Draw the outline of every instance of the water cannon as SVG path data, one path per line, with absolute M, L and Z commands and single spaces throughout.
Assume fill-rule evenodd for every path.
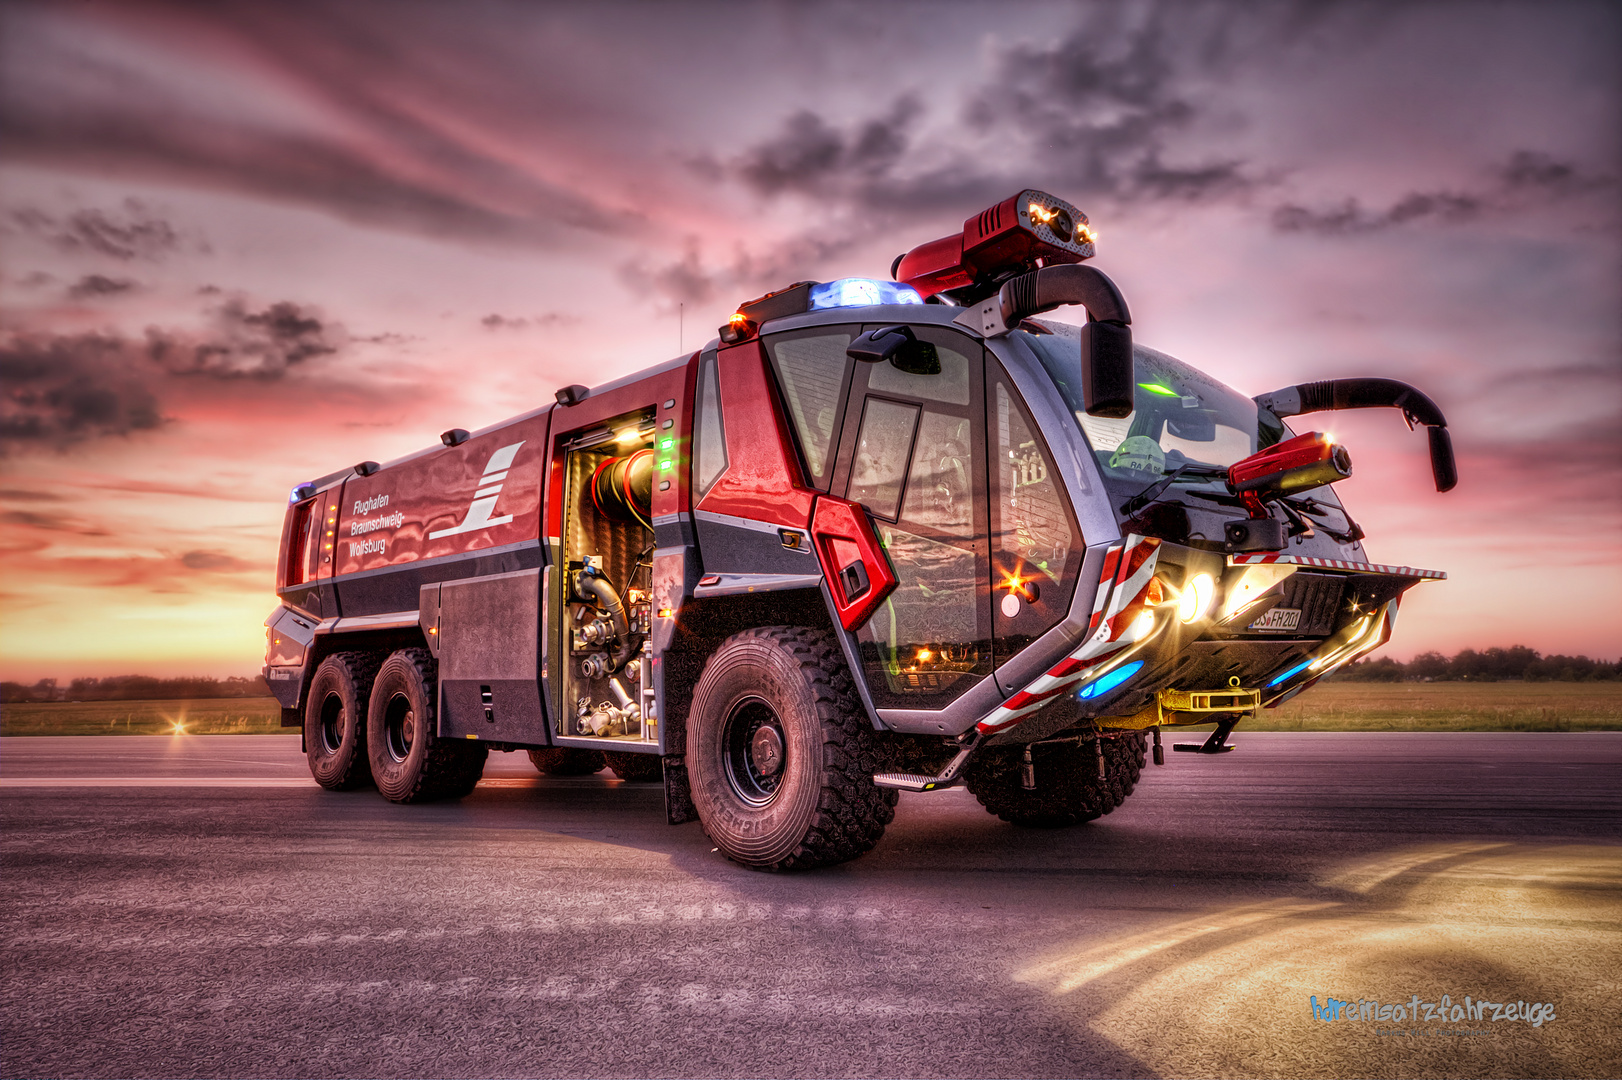
M 1229 466 L 1226 475 L 1228 489 L 1239 497 L 1250 515 L 1249 519 L 1225 523 L 1225 544 L 1232 551 L 1280 550 L 1285 542 L 1284 524 L 1271 516 L 1266 506 L 1267 502 L 1334 483 L 1351 475 L 1352 469 L 1349 452 L 1321 432 L 1309 432 L 1264 449 Z
M 916 290 L 925 299 L 940 293 L 961 304 L 973 304 L 995 293 L 1003 280 L 1045 266 L 1081 262 L 1094 256 L 1096 239 L 1086 215 L 1072 204 L 1041 191 L 1027 189 L 967 219 L 961 232 L 923 244 L 898 257 L 892 265 L 892 278 Z

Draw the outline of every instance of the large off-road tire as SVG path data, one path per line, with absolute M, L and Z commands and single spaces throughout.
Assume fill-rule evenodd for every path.
M 602 751 L 573 748 L 529 749 L 528 755 L 539 772 L 553 776 L 581 776 L 594 774 L 606 767 Z
M 488 749 L 480 742 L 445 739 L 436 735 L 436 665 L 427 649 L 413 648 L 396 651 L 384 661 L 372 685 L 367 718 L 367 744 L 373 777 L 380 793 L 389 800 L 404 803 L 420 802 L 440 798 L 459 798 L 469 793 L 481 777 Z
M 308 692 L 304 721 L 304 739 L 310 771 L 320 785 L 329 790 L 351 790 L 371 786 L 372 780 L 367 749 L 367 707 L 372 684 L 382 658 L 380 654 L 357 652 L 342 652 L 328 656 L 317 669 Z
M 726 856 L 748 867 L 776 871 L 807 868 L 845 861 L 872 849 L 893 817 L 897 793 L 874 786 L 874 732 L 857 698 L 841 652 L 828 632 L 803 628 L 773 627 L 749 630 L 730 637 L 710 657 L 695 689 L 690 713 L 686 759 L 695 807 L 707 835 Z
M 1078 824 L 1110 813 L 1133 792 L 1146 758 L 1146 738 L 1140 731 L 1103 739 L 1106 780 L 1100 785 L 1093 742 L 1035 744 L 1032 748 L 1036 790 L 1025 790 L 1022 785 L 1023 745 L 993 746 L 985 748 L 964 773 L 968 788 L 988 811 L 1013 824 L 1039 828 L 1054 828 Z
M 629 782 L 655 782 L 662 781 L 664 775 L 662 758 L 655 754 L 625 752 L 605 751 L 604 756 L 608 765 L 619 779 Z

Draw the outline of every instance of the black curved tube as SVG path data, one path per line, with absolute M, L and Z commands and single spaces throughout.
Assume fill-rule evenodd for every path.
M 611 654 L 613 670 L 618 670 L 635 655 L 641 643 L 630 631 L 628 618 L 622 600 L 607 578 L 593 572 L 582 570 L 575 575 L 575 591 L 578 596 L 592 601 L 594 606 L 607 615 L 614 628 L 618 644 Z
M 1378 407 L 1400 408 L 1410 422 L 1426 425 L 1434 483 L 1438 492 L 1446 492 L 1456 486 L 1458 478 L 1455 458 L 1444 415 L 1435 402 L 1417 388 L 1397 380 L 1370 377 L 1319 381 L 1294 386 L 1257 396 L 1254 400 L 1281 417 L 1324 411 Z
M 1009 279 L 1001 288 L 999 297 L 1004 326 L 1014 327 L 1020 319 L 1066 304 L 1081 304 L 1087 309 L 1090 320 L 1127 325 L 1132 321 L 1126 302 L 1119 289 L 1109 277 L 1093 267 L 1079 264 L 1062 264 L 1046 267 Z
M 1300 413 L 1370 407 L 1394 407 L 1402 409 L 1413 421 L 1430 426 L 1445 427 L 1447 422 L 1438 406 L 1425 394 L 1409 384 L 1396 380 L 1381 378 L 1354 378 L 1330 380 L 1297 385 L 1301 402 Z

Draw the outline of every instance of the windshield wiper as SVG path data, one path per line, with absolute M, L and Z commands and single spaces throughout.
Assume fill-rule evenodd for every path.
M 1122 504 L 1120 511 L 1129 517 L 1141 509 L 1156 502 L 1169 486 L 1185 476 L 1191 480 L 1202 480 L 1225 477 L 1227 473 L 1226 469 L 1186 461 L 1172 472 Z
M 1320 519 L 1328 517 L 1331 512 L 1337 512 L 1349 527 L 1344 532 L 1330 527 L 1321 520 L 1317 521 L 1317 527 L 1339 543 L 1350 544 L 1363 539 L 1366 535 L 1360 527 L 1343 508 L 1328 504 L 1321 503 L 1307 495 L 1286 497 L 1280 501 L 1288 504 L 1299 512 Z

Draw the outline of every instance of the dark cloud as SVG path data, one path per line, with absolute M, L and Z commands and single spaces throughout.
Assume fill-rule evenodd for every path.
M 7 511 L 0 514 L 0 524 L 19 525 L 46 531 L 69 532 L 79 535 L 91 537 L 103 537 L 111 535 L 105 530 L 68 516 L 28 511 Z
M 0 489 L 0 500 L 7 500 L 15 502 L 59 502 L 64 500 L 61 495 L 49 492 L 23 489 Z
M 108 333 L 65 335 L 16 333 L 0 341 L 0 451 L 36 446 L 60 448 L 90 439 L 154 430 L 164 423 L 161 399 L 181 382 L 275 381 L 314 358 L 338 352 L 346 338 L 343 327 L 323 320 L 316 312 L 287 301 L 256 310 L 239 298 L 213 308 L 202 331 L 149 327 L 141 340 Z
M 87 439 L 156 429 L 162 422 L 158 401 L 138 369 L 138 351 L 126 340 L 112 335 L 87 334 L 66 336 L 17 336 L 0 344 L 0 449 L 36 444 L 60 447 Z
M 787 240 L 762 253 L 737 252 L 730 261 L 715 265 L 706 264 L 695 241 L 689 241 L 681 258 L 657 262 L 642 259 L 629 261 L 618 267 L 618 276 L 638 296 L 663 298 L 665 313 L 675 313 L 679 305 L 698 305 L 724 293 L 746 295 L 752 290 L 780 287 L 784 282 L 803 277 L 805 268 L 833 259 L 856 246 L 865 236 L 860 230 L 833 228 Z
M 740 273 L 741 267 L 734 267 L 732 272 L 705 267 L 697 242 L 689 238 L 683 255 L 678 259 L 650 265 L 646 260 L 633 260 L 619 267 L 619 277 L 638 296 L 658 295 L 666 298 L 673 304 L 701 304 L 717 294 L 720 285 L 748 277 L 747 271 Z
M 750 149 L 731 164 L 734 171 L 751 189 L 767 197 L 789 191 L 817 195 L 838 194 L 852 186 L 878 181 L 890 173 L 908 148 L 908 128 L 922 109 L 913 95 L 903 95 L 880 117 L 861 122 L 841 132 L 812 111 L 802 110 L 790 115 L 779 134 Z
M 1527 207 L 1608 190 L 1616 187 L 1616 177 L 1591 171 L 1576 162 L 1561 160 L 1545 154 L 1522 150 L 1491 171 L 1474 190 L 1435 190 L 1408 193 L 1382 209 L 1369 209 L 1353 196 L 1333 205 L 1314 208 L 1292 203 L 1277 206 L 1272 213 L 1272 226 L 1280 232 L 1343 236 L 1372 233 L 1421 223 L 1466 224 L 1486 218 L 1524 212 Z
M 1513 192 L 1539 192 L 1549 196 L 1561 197 L 1614 188 L 1617 184 L 1617 176 L 1592 172 L 1575 162 L 1563 161 L 1543 153 L 1523 150 L 1515 152 L 1499 172 L 1502 187 Z
M 250 564 L 227 554 L 211 551 L 196 550 L 185 553 L 180 560 L 182 565 L 191 570 L 210 572 L 231 572 L 249 569 L 258 569 L 257 565 Z
M 177 229 L 137 199 L 127 199 L 118 210 L 82 209 L 62 218 L 34 208 L 15 209 L 8 216 L 10 228 L 38 237 L 65 252 L 109 256 L 123 261 L 159 259 L 182 248 L 183 237 Z
M 1489 206 L 1480 196 L 1449 192 L 1410 193 L 1382 210 L 1367 210 L 1353 197 L 1334 207 L 1313 210 L 1293 203 L 1279 206 L 1272 212 L 1272 224 L 1278 231 L 1287 233 L 1304 232 L 1334 236 L 1376 232 L 1411 223 L 1431 221 L 1453 224 L 1473 221 L 1481 217 Z
M 1067 33 L 1042 42 L 1020 42 L 1001 47 L 981 84 L 970 88 L 958 123 L 998 148 L 991 155 L 973 141 L 919 142 L 925 111 L 917 95 L 903 93 L 873 118 L 838 125 L 805 108 L 788 115 L 777 132 L 720 166 L 706 160 L 694 163 L 695 172 L 728 174 L 762 197 L 803 194 L 904 218 L 986 204 L 1033 184 L 1052 183 L 1092 206 L 1105 201 L 1188 203 L 1241 196 L 1272 181 L 1237 156 L 1193 150 L 1189 137 L 1209 124 L 1210 80 L 1231 67 L 1246 50 L 1231 41 L 1230 22 L 1209 6 L 1149 6 L 1093 8 Z
M 550 312 L 542 315 L 530 317 L 522 316 L 506 316 L 496 313 L 484 316 L 480 321 L 480 325 L 489 330 L 523 330 L 532 327 L 554 327 L 579 322 L 578 318 L 556 312 Z
M 149 328 L 145 337 L 148 356 L 169 374 L 187 376 L 279 378 L 290 368 L 312 358 L 336 352 L 344 337 L 342 328 L 325 324 L 316 312 L 289 302 L 278 302 L 260 311 L 251 311 L 242 299 L 230 299 L 212 311 L 210 331 L 200 334 Z
M 1040 174 L 1065 176 L 1067 189 L 1086 199 L 1196 201 L 1239 194 L 1262 182 L 1237 158 L 1179 149 L 1178 141 L 1208 121 L 1209 79 L 1230 67 L 1241 48 L 1232 40 L 1228 20 L 1211 20 L 1211 8 L 1171 6 L 1105 8 L 1063 37 L 1047 43 L 1012 45 L 1002 54 L 989 80 L 967 105 L 966 120 L 986 134 L 1020 141 L 1028 147 L 1029 166 Z
M 67 291 L 70 298 L 83 299 L 111 296 L 130 291 L 136 287 L 136 283 L 129 279 L 116 279 L 98 274 L 84 276 Z

